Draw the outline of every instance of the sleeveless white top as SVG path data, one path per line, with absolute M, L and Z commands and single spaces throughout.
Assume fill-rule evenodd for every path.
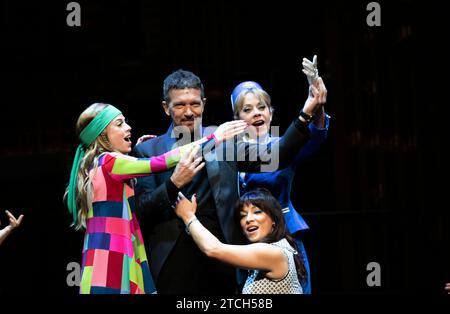
M 275 280 L 271 279 L 265 277 L 265 272 L 258 270 L 250 270 L 249 275 L 243 288 L 242 293 L 245 294 L 302 294 L 303 292 L 297 276 L 297 272 L 294 260 L 294 255 L 296 252 L 289 244 L 287 240 L 284 238 L 279 241 L 270 244 L 281 248 L 288 259 L 288 272 L 284 278 Z

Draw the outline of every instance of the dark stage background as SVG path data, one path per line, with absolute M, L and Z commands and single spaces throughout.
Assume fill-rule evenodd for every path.
M 81 27 L 66 26 L 67 1 L 1 2 L 1 124 L 3 136 L 0 154 L 2 168 L 0 217 L 4 226 L 7 222 L 4 210 L 25 214 L 23 225 L 0 246 L 0 294 L 76 294 L 79 289 L 66 285 L 67 263 L 80 261 L 83 234 L 69 229 L 71 218 L 61 202 L 77 142 L 73 132 L 76 118 L 92 102 L 109 102 L 122 109 L 133 128 L 134 141 L 141 133 L 162 134 L 170 123 L 160 106 L 163 78 L 178 68 L 190 70 L 199 75 L 205 85 L 207 98 L 204 125 L 221 123 L 232 118 L 229 95 L 233 87 L 242 80 L 257 80 L 269 93 L 277 110 L 274 125 L 279 124 L 283 132 L 297 114 L 307 96 L 307 82 L 301 70 L 301 59 L 318 54 L 319 68 L 328 89 L 327 113 L 332 117 L 328 140 L 316 155 L 299 166 L 292 195 L 295 206 L 300 209 L 310 227 L 304 239 L 311 263 L 313 292 L 317 294 L 356 293 L 409 293 L 444 294 L 444 282 L 450 282 L 450 226 L 445 183 L 447 168 L 443 150 L 448 141 L 444 137 L 447 122 L 445 89 L 439 76 L 444 73 L 442 44 L 445 14 L 438 4 L 408 1 L 381 1 L 381 27 L 369 27 L 366 23 L 368 1 L 349 2 L 315 1 L 308 2 L 282 1 L 219 1 L 198 2 L 158 1 L 81 1 Z M 377 261 L 381 267 L 381 287 L 368 287 L 366 264 Z

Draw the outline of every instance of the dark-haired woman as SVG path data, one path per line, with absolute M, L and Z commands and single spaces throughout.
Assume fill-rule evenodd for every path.
M 189 202 L 180 192 L 178 201 L 175 208 L 176 214 L 182 219 L 186 226 L 186 230 L 191 236 L 202 252 L 208 256 L 237 267 L 250 270 L 242 291 L 243 294 L 303 294 L 300 281 L 305 275 L 305 270 L 303 262 L 298 253 L 296 244 L 287 231 L 280 205 L 267 189 L 256 189 L 245 194 L 237 201 L 235 216 L 250 244 L 244 245 L 231 245 L 222 243 L 207 229 L 201 223 L 195 216 L 197 206 L 195 194 Z

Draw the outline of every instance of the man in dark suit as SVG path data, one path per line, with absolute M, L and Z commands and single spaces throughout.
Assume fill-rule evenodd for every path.
M 302 116 L 293 122 L 279 142 L 271 147 L 262 148 L 236 140 L 231 143 L 232 153 L 228 155 L 230 142 L 225 143 L 228 148 L 220 147 L 205 155 L 206 165 L 200 170 L 192 165 L 194 160 L 182 159 L 174 170 L 139 178 L 135 189 L 138 210 L 148 232 L 147 243 L 151 271 L 159 294 L 204 294 L 211 295 L 236 293 L 236 269 L 207 257 L 199 250 L 190 236 L 186 233 L 184 224 L 176 215 L 173 209 L 179 190 L 189 199 L 196 192 L 198 205 L 196 216 L 220 241 L 232 244 L 241 244 L 243 240 L 240 228 L 234 219 L 234 206 L 239 196 L 238 185 L 238 171 L 247 172 L 260 172 L 265 165 L 272 164 L 279 167 L 285 167 L 309 138 L 308 124 Z M 198 77 L 189 71 L 178 70 L 167 77 L 164 82 L 164 99 L 162 103 L 165 113 L 172 118 L 172 124 L 165 134 L 136 146 L 133 154 L 138 157 L 148 157 L 158 155 L 168 151 L 177 145 L 177 137 L 179 127 L 189 131 L 182 138 L 184 144 L 205 135 L 201 122 L 206 100 L 202 83 Z M 272 159 L 272 152 L 279 153 Z M 309 112 L 315 108 L 308 108 Z

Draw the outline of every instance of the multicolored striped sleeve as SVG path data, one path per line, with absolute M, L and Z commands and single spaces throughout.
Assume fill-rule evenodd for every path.
M 175 167 L 184 153 L 191 150 L 195 145 L 199 145 L 202 147 L 211 141 L 215 141 L 215 137 L 212 135 L 205 137 L 200 140 L 174 149 L 159 156 L 147 158 L 137 158 L 117 153 L 107 153 L 102 156 L 99 161 L 99 165 L 110 174 L 113 179 L 120 181 L 128 180 L 132 178 L 148 175 L 154 173 L 162 172 L 174 167 Z

